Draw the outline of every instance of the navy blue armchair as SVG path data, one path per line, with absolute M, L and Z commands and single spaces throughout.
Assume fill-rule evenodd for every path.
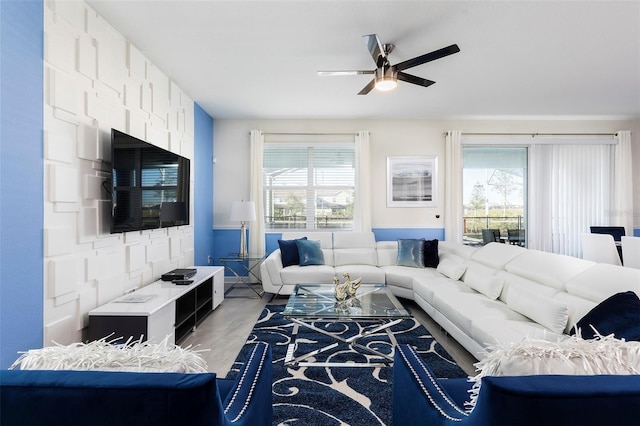
M 0 422 L 3 426 L 14 425 L 125 425 L 236 425 L 240 426 L 271 425 L 273 416 L 272 399 L 272 368 L 271 351 L 268 345 L 259 342 L 249 354 L 246 362 L 234 380 L 217 379 L 215 373 L 195 374 L 170 373 L 83 371 L 18 370 L 0 370 Z
M 640 375 L 609 375 L 577 376 L 555 375 L 484 377 L 474 409 L 468 413 L 463 403 L 469 400 L 468 390 L 473 384 L 466 379 L 437 379 L 424 362 L 412 348 L 406 345 L 399 345 L 395 351 L 393 385 L 393 424 L 405 426 L 418 425 L 533 425 L 563 425 L 598 425 L 640 425 Z

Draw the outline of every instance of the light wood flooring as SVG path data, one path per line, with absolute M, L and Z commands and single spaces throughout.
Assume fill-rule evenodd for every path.
M 192 346 L 199 350 L 207 350 L 201 353 L 208 365 L 209 371 L 214 372 L 220 377 L 225 377 L 251 330 L 264 306 L 269 303 L 274 304 L 286 304 L 288 296 L 281 296 L 270 301 L 272 294 L 266 293 L 260 298 L 248 288 L 236 287 L 226 294 L 223 303 L 210 314 L 197 328 L 194 332 L 181 342 L 182 347 Z M 422 325 L 426 327 L 436 339 L 454 359 L 461 368 L 469 375 L 475 375 L 475 369 L 473 365 L 477 360 L 435 323 L 415 302 L 404 299 L 402 300 Z

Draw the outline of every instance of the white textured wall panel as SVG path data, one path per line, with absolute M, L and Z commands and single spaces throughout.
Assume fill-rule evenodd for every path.
M 76 1 L 51 0 L 46 2 L 44 8 L 45 53 L 44 158 L 45 175 L 44 254 L 48 272 L 45 276 L 45 293 L 44 314 L 45 344 L 51 344 L 52 339 L 64 344 L 80 341 L 82 337 L 81 329 L 88 325 L 88 312 L 97 306 L 108 302 L 128 291 L 150 283 L 169 270 L 193 265 L 193 230 L 192 226 L 110 235 L 110 186 L 102 183 L 111 179 L 111 129 L 115 128 L 193 159 L 193 101 L 165 74 L 84 2 Z
M 98 153 L 99 139 L 98 140 L 99 133 L 99 129 L 96 127 L 84 124 L 80 124 L 77 128 L 77 156 L 82 159 L 91 160 L 97 160 L 99 157 Z
M 75 68 L 75 60 L 76 38 L 70 31 L 72 30 L 69 24 L 64 21 L 53 23 L 56 27 L 56 32 L 49 32 L 45 38 L 44 59 L 54 66 L 70 74 Z
M 66 315 L 54 321 L 44 325 L 44 344 L 49 347 L 54 342 L 63 345 L 67 345 L 79 341 L 78 338 L 79 334 L 75 332 L 74 322 L 74 318 L 70 315 Z M 70 333 L 72 329 L 74 332 Z
M 87 34 L 80 34 L 77 41 L 78 47 L 77 68 L 80 73 L 93 80 L 97 79 L 96 56 L 97 56 L 96 43 L 94 38 Z
M 48 270 L 50 282 L 50 297 L 57 297 L 69 293 L 75 292 L 78 281 L 78 260 L 75 258 L 67 258 L 65 259 L 53 260 L 48 263 Z
M 75 147 L 76 130 L 76 126 L 66 122 L 58 120 L 51 120 L 51 124 L 48 130 L 44 132 L 45 154 L 45 159 L 64 163 L 71 164 L 74 160 L 75 155 L 74 151 Z
M 127 53 L 127 66 L 129 70 L 131 77 L 137 77 L 144 80 L 146 72 L 146 59 L 136 47 L 129 42 L 128 41 L 126 45 Z
M 139 270 L 143 268 L 145 264 L 145 247 L 139 244 L 127 246 L 127 256 L 128 272 Z
M 46 72 L 47 80 L 45 86 L 49 96 L 49 105 L 71 113 L 75 114 L 77 109 L 76 88 L 75 80 L 69 75 L 64 73 L 64 72 L 49 68 L 47 74 Z
M 78 199 L 78 173 L 75 168 L 64 166 L 50 166 L 48 171 L 47 178 L 50 184 L 49 201 L 56 202 L 62 202 L 75 203 Z

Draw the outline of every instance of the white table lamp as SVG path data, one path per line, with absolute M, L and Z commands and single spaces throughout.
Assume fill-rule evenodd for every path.
M 241 222 L 241 233 L 240 244 L 239 257 L 247 257 L 248 255 L 246 235 L 246 222 L 251 221 L 255 221 L 256 219 L 255 203 L 250 201 L 242 201 L 238 202 L 233 202 L 231 209 L 230 220 L 232 221 Z

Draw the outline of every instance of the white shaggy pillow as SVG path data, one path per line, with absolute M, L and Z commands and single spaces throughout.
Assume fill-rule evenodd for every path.
M 541 325 L 558 334 L 562 334 L 567 324 L 569 316 L 569 309 L 565 304 L 546 296 L 542 295 L 523 287 L 510 288 L 507 304 L 509 308 L 531 319 Z
M 512 376 L 535 375 L 627 375 L 640 374 L 640 342 L 634 341 L 627 342 L 610 335 L 588 340 L 573 336 L 556 342 L 532 339 L 525 339 L 519 342 L 506 344 L 492 347 L 486 358 L 475 364 L 478 374 L 470 379 L 475 385 L 469 390 L 471 397 L 471 401 L 468 405 L 474 405 L 479 391 L 482 377 L 489 376 Z
M 109 371 L 146 372 L 207 373 L 207 364 L 197 351 L 190 347 L 184 348 L 168 343 L 168 336 L 158 344 L 138 341 L 120 345 L 111 344 L 104 339 L 87 343 L 77 343 L 66 346 L 58 345 L 33 350 L 23 353 L 8 369 L 35 370 L 86 370 Z
M 437 267 L 437 272 L 444 275 L 449 278 L 453 280 L 459 280 L 465 272 L 466 268 L 465 263 L 457 262 L 449 258 L 441 259 L 441 260 Z

